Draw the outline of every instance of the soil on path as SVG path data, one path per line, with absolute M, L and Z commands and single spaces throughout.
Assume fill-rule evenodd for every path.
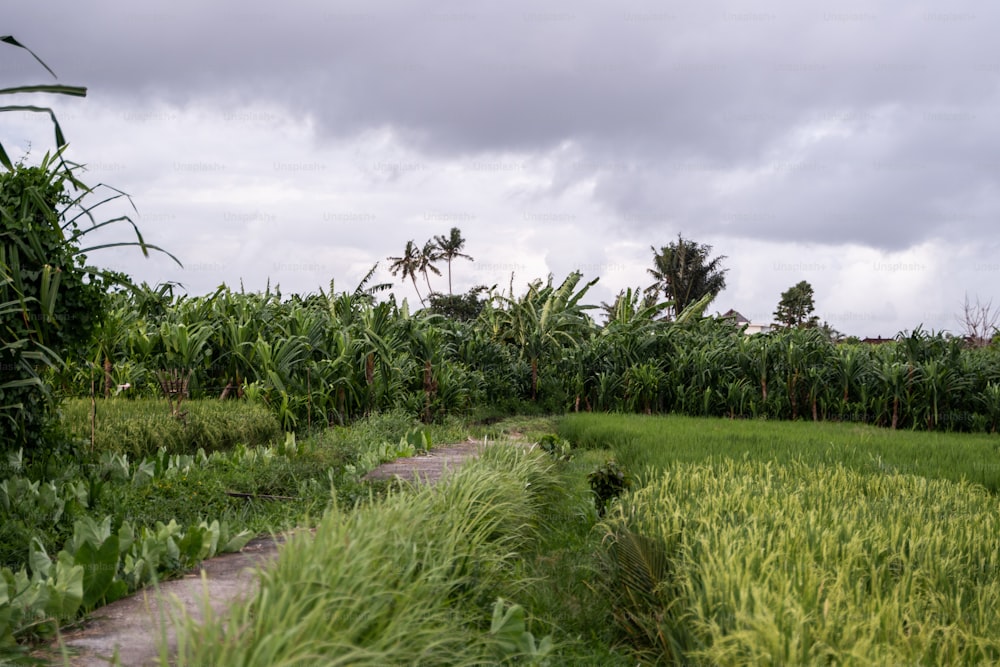
M 364 476 L 364 480 L 389 480 L 397 477 L 406 481 L 418 481 L 431 484 L 435 483 L 448 471 L 456 468 L 467 459 L 478 455 L 479 449 L 484 445 L 480 442 L 470 439 L 464 443 L 435 447 L 426 453 L 407 458 L 403 458 L 381 465 Z
M 171 619 L 179 617 L 180 609 L 200 621 L 206 599 L 216 613 L 222 612 L 238 599 L 253 593 L 258 582 L 257 572 L 276 558 L 283 538 L 260 537 L 251 541 L 240 553 L 228 554 L 207 560 L 182 578 L 161 583 L 157 588 L 150 587 L 92 612 L 79 628 L 63 634 L 62 641 L 69 653 L 69 664 L 75 667 L 106 667 L 116 653 L 121 666 L 137 666 L 158 665 L 160 638 L 166 636 L 171 656 L 177 651 L 175 629 Z M 365 479 L 386 480 L 398 477 L 405 480 L 435 483 L 449 470 L 478 455 L 482 443 L 470 440 L 464 443 L 435 447 L 426 454 L 387 463 L 366 474 Z M 52 664 L 63 664 L 61 657 L 56 657 Z M 55 644 L 52 649 L 59 654 L 61 649 Z

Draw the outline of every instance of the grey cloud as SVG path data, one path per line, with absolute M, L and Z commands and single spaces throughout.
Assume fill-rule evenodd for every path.
M 732 6 L 689 3 L 580 1 L 503 3 L 327 2 L 300 0 L 258 7 L 244 3 L 183 1 L 155 7 L 103 1 L 59 7 L 24 3 L 7 10 L 6 29 L 36 50 L 67 82 L 90 85 L 92 98 L 107 106 L 121 105 L 122 123 L 140 123 L 144 114 L 200 105 L 237 114 L 250 102 L 312 120 L 317 150 L 386 127 L 408 151 L 400 159 L 359 155 L 359 166 L 379 194 L 423 176 L 426 163 L 475 163 L 508 153 L 529 161 L 548 155 L 557 163 L 551 180 L 506 193 L 524 211 L 559 213 L 552 203 L 577 187 L 592 187 L 592 204 L 606 216 L 576 221 L 582 230 L 659 246 L 677 234 L 828 244 L 852 243 L 897 252 L 933 238 L 995 239 L 994 222 L 1000 215 L 996 162 L 1000 141 L 996 127 L 1000 51 L 993 34 L 1000 10 L 983 4 L 946 6 L 933 2 L 882 1 L 857 5 L 805 5 L 785 0 Z M 1 52 L 0 82 L 43 81 L 44 73 L 24 55 L 11 48 Z M 266 118 L 233 118 L 247 123 L 247 137 L 271 129 Z M 400 203 L 400 210 L 447 210 L 444 201 Z M 484 202 L 470 228 L 494 219 L 495 202 Z M 601 252 L 581 247 L 578 261 L 603 262 Z M 128 170 L 154 177 L 165 165 L 136 166 Z M 409 229 L 447 225 L 413 220 Z

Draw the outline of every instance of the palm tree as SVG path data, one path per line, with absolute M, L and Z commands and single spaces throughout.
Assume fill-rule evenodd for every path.
M 426 241 L 418 256 L 419 258 L 418 270 L 423 274 L 428 288 L 428 293 L 434 293 L 429 281 L 428 271 L 437 275 L 441 275 L 440 270 L 433 264 L 443 257 L 437 246 L 431 241 Z
M 465 240 L 461 235 L 460 229 L 452 226 L 449 236 L 435 236 L 436 247 L 440 251 L 439 258 L 446 260 L 448 267 L 448 274 L 449 294 L 453 294 L 452 283 L 451 263 L 454 258 L 464 258 L 474 262 L 472 257 L 461 252 L 465 244 Z
M 422 305 L 426 303 L 419 291 L 416 281 L 416 276 L 417 272 L 421 271 L 422 253 L 415 244 L 413 240 L 408 241 L 402 256 L 398 257 L 389 257 L 388 259 L 393 262 L 390 266 L 390 271 L 393 276 L 401 273 L 404 280 L 408 277 L 412 280 L 414 288 Z
M 646 289 L 648 294 L 656 295 L 662 292 L 673 304 L 672 310 L 675 315 L 681 313 L 690 305 L 710 295 L 709 301 L 726 287 L 725 278 L 726 269 L 720 268 L 725 256 L 709 259 L 713 246 L 689 241 L 678 235 L 677 241 L 662 247 L 657 251 L 655 247 L 650 246 L 654 254 L 654 267 L 647 270 L 656 281 Z

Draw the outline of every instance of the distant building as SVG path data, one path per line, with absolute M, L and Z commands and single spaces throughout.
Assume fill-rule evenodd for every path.
M 745 326 L 744 333 L 750 335 L 760 333 L 767 333 L 777 328 L 772 324 L 754 324 L 737 311 L 732 309 L 721 315 L 721 319 L 730 319 L 734 321 L 737 326 Z
M 896 339 L 888 338 L 882 338 L 881 336 L 875 337 L 877 338 L 867 337 L 861 340 L 862 343 L 871 344 L 880 344 L 892 342 Z

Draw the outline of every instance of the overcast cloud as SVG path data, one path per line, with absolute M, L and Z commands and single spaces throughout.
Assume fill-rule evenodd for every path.
M 454 265 L 456 291 L 483 283 L 524 289 L 526 281 L 553 273 L 558 281 L 575 267 L 600 280 L 593 301 L 610 300 L 622 287 L 646 286 L 652 251 L 683 234 L 727 256 L 728 286 L 711 308 L 735 308 L 755 322 L 769 322 L 783 290 L 804 279 L 815 287 L 817 314 L 845 334 L 890 336 L 917 327 L 954 330 L 965 293 L 986 301 L 997 296 L 1000 267 L 998 160 L 1000 153 L 1000 50 L 993 35 L 1000 11 L 983 3 L 871 2 L 860 4 L 623 2 L 327 2 L 296 0 L 260 8 L 227 1 L 129 6 L 107 0 L 70 6 L 23 2 L 7 8 L 3 29 L 34 49 L 67 83 L 89 86 L 86 100 L 50 98 L 70 141 L 72 158 L 90 165 L 89 181 L 108 183 L 131 193 L 145 236 L 176 254 L 187 267 L 116 250 L 91 257 L 148 282 L 180 281 L 192 295 L 210 292 L 223 282 L 253 290 L 280 283 L 283 292 L 314 292 L 336 278 L 338 289 L 350 289 L 379 260 L 381 280 L 392 281 L 385 258 L 457 225 L 476 261 Z M 37 157 L 53 144 L 46 119 L 5 113 L 0 138 L 11 154 Z M 45 82 L 45 72 L 24 53 L 7 46 L 0 60 L 0 84 Z M 395 280 L 397 295 L 415 300 L 411 285 Z

